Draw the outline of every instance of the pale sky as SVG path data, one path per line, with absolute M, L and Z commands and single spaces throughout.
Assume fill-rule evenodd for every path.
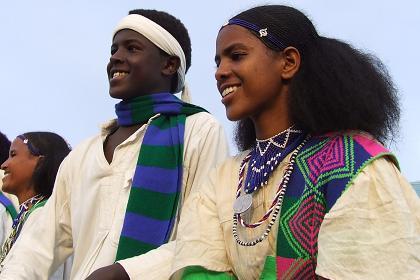
M 235 1 L 222 0 L 204 1 L 178 0 L 131 1 L 42 0 L 38 1 L 5 1 L 0 10 L 0 30 L 2 37 L 0 48 L 0 81 L 1 89 L 0 130 L 12 139 L 20 133 L 37 130 L 47 130 L 59 133 L 73 146 L 98 132 L 99 125 L 114 116 L 114 104 L 119 101 L 109 97 L 106 65 L 109 59 L 112 31 L 117 22 L 133 8 L 151 8 L 168 12 L 181 19 L 190 32 L 192 43 L 192 66 L 187 76 L 194 103 L 205 107 L 225 126 L 228 137 L 232 140 L 232 123 L 226 119 L 225 111 L 216 88 L 214 77 L 215 66 L 214 61 L 215 40 L 219 27 L 232 16 L 245 9 L 261 4 L 288 4 L 302 10 L 311 18 L 321 35 L 340 39 L 377 56 L 385 63 L 400 93 L 402 110 L 400 137 L 391 147 L 399 159 L 402 172 L 411 181 L 420 180 L 420 131 L 418 123 L 420 119 L 420 98 L 417 93 L 418 89 L 420 57 L 420 40 L 418 34 L 420 26 L 420 1 L 407 1 L 348 1 L 326 0 L 274 1 L 268 2 L 239 0 Z M 236 152 L 231 140 L 231 154 Z

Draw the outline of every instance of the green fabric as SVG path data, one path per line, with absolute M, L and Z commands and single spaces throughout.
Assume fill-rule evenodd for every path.
M 267 256 L 266 259 L 262 273 L 260 277 L 260 280 L 272 280 L 276 279 L 277 275 L 276 268 L 276 258 L 273 256 Z
M 233 280 L 237 279 L 237 278 L 230 274 L 226 272 L 220 272 L 210 271 L 200 266 L 189 266 L 191 267 L 186 267 L 183 273 L 182 278 L 184 280 Z

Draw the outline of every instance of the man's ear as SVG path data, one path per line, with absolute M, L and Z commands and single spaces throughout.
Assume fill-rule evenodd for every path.
M 175 74 L 180 66 L 180 59 L 176 56 L 168 56 L 164 61 L 163 67 L 162 70 L 162 74 L 167 76 L 171 76 Z
M 292 47 L 288 47 L 283 50 L 283 64 L 281 74 L 282 78 L 286 80 L 292 79 L 298 71 L 300 67 L 301 59 L 300 53 L 299 52 L 296 48 Z

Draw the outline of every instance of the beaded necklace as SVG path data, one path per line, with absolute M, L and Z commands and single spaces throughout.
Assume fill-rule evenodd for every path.
M 244 205 L 240 210 L 245 210 L 241 212 L 236 212 L 234 205 L 234 210 L 232 230 L 233 235 L 237 243 L 242 246 L 253 246 L 262 241 L 269 235 L 271 229 L 274 224 L 282 206 L 283 200 L 291 174 L 292 174 L 296 156 L 302 147 L 303 147 L 310 136 L 308 135 L 296 148 L 292 153 L 290 159 L 278 188 L 278 189 L 271 205 L 268 210 L 263 216 L 263 217 L 256 222 L 251 224 L 246 223 L 241 217 L 241 213 L 242 213 L 249 209 L 252 203 L 252 195 L 251 198 L 251 203 L 247 209 Z M 271 214 L 273 214 L 267 227 L 263 234 L 259 237 L 252 241 L 242 241 L 239 237 L 237 230 L 238 221 L 244 227 L 250 228 L 254 228 L 259 226 L 265 221 L 266 221 Z M 251 152 L 248 156 L 246 156 L 241 164 L 239 174 L 239 181 L 237 190 L 236 195 L 237 198 L 235 204 L 240 198 L 250 194 L 241 195 L 242 182 L 244 177 L 244 172 L 246 163 L 252 158 Z
M 5 258 L 14 244 L 19 235 L 24 223 L 25 223 L 27 217 L 30 212 L 29 210 L 34 207 L 39 203 L 45 198 L 43 195 L 39 194 L 30 198 L 24 202 L 19 206 L 19 212 L 17 216 L 13 221 L 12 230 L 9 236 L 3 244 L 1 248 L 0 255 L 0 263 L 2 263 Z
M 288 154 L 295 149 L 302 140 L 304 136 L 303 131 L 295 128 L 292 126 L 268 139 L 260 140 L 257 139 L 255 147 L 246 158 L 247 163 L 249 161 L 248 169 L 244 186 L 244 194 L 240 196 L 235 200 L 233 208 L 235 213 L 244 213 L 252 206 L 252 194 L 260 188 L 266 185 L 269 177 L 275 169 L 286 156 Z M 238 183 L 242 184 L 243 178 L 244 166 L 241 171 L 240 182 Z

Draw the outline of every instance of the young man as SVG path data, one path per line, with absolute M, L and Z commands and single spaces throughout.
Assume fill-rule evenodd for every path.
M 44 208 L 44 222 L 31 225 L 31 233 L 16 246 L 15 258 L 8 263 L 0 275 L 0 279 L 45 279 L 68 255 L 74 254 L 71 279 L 104 279 L 167 279 L 170 272 L 178 219 L 183 203 L 191 191 L 210 169 L 227 156 L 227 142 L 222 128 L 211 115 L 200 108 L 181 101 L 172 94 L 183 90 L 185 73 L 190 65 L 191 49 L 187 31 L 180 21 L 167 13 L 151 10 L 134 10 L 116 26 L 111 49 L 111 57 L 107 68 L 111 97 L 122 100 L 116 107 L 117 118 L 104 125 L 101 134 L 84 142 L 69 155 L 60 168 L 53 194 Z

